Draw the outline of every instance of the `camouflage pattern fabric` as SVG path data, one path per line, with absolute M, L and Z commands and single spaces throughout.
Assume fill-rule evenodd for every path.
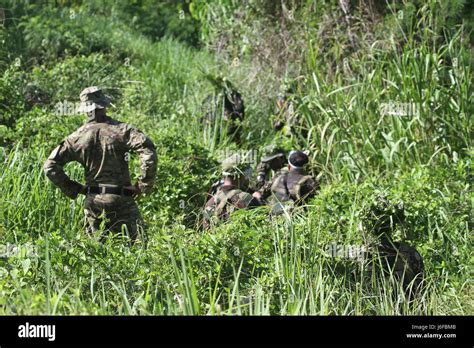
M 128 233 L 132 240 L 136 240 L 140 231 L 144 233 L 144 224 L 137 205 L 132 197 L 110 194 L 90 194 L 86 196 L 84 209 L 86 226 L 86 230 L 91 236 L 101 229 L 101 224 L 104 223 L 107 229 L 115 233 L 121 233 L 124 226 L 125 228 L 124 232 Z
M 319 183 L 309 175 L 305 175 L 302 168 L 297 168 L 275 177 L 272 182 L 271 191 L 277 202 L 285 202 L 291 200 L 298 203 L 302 203 L 308 199 L 314 196 L 319 188 Z
M 405 220 L 405 216 L 403 203 L 394 204 L 384 195 L 377 195 L 372 203 L 364 208 L 361 214 L 363 225 L 364 238 L 370 242 L 368 257 L 367 269 L 369 277 L 372 278 L 375 271 L 387 275 L 392 274 L 395 279 L 400 283 L 410 298 L 417 294 L 423 285 L 424 271 L 424 266 L 422 258 L 419 252 L 413 247 L 404 242 L 394 242 L 392 239 L 394 229 Z
M 283 152 L 279 149 L 275 149 L 275 145 L 269 145 L 264 148 L 264 153 L 265 155 L 261 158 L 261 162 L 258 164 L 256 169 L 257 173 L 255 188 L 255 190 L 260 192 L 262 194 L 262 198 L 265 199 L 271 194 L 271 179 L 282 174 L 287 171 L 287 160 Z
M 242 97 L 240 93 L 234 90 L 230 91 L 230 93 L 226 93 L 226 97 L 224 100 L 224 119 L 228 122 L 227 129 L 227 136 L 237 143 L 240 143 L 241 137 L 242 126 L 241 126 L 244 119 L 244 105 Z
M 107 117 L 103 122 L 92 121 L 88 122 L 66 138 L 59 146 L 55 148 L 44 164 L 44 171 L 47 176 L 64 194 L 73 199 L 83 190 L 83 186 L 79 183 L 70 179 L 64 171 L 64 165 L 73 161 L 79 162 L 84 168 L 87 186 L 114 186 L 118 187 L 131 186 L 131 180 L 128 165 L 129 153 L 135 153 L 139 154 L 141 174 L 137 184 L 141 191 L 145 193 L 150 192 L 153 186 L 156 172 L 156 152 L 153 143 L 141 132 L 127 124 L 116 121 Z M 116 229 L 115 225 L 122 221 L 129 221 L 130 230 L 134 230 L 135 221 L 142 221 L 132 197 L 109 194 L 101 194 L 93 195 L 89 194 L 86 200 L 86 216 L 91 230 L 96 230 L 99 223 L 99 211 L 111 220 L 105 225 L 111 229 Z
M 272 178 L 276 178 L 289 173 L 287 167 L 283 167 L 273 173 L 272 177 L 271 177 L 267 179 L 268 175 L 266 173 L 263 182 L 259 183 L 257 180 L 258 189 L 258 193 L 259 191 L 262 195 L 262 199 L 266 199 L 271 196 L 272 192 L 271 187 L 272 189 L 273 182 Z
M 217 192 L 206 204 L 204 211 L 204 219 L 203 224 L 205 228 L 209 228 L 212 221 L 216 222 L 228 220 L 232 212 L 239 209 L 246 209 L 252 207 L 259 206 L 260 204 L 252 195 L 239 189 L 229 185 L 221 185 Z
M 388 264 L 393 267 L 393 272 L 398 279 L 403 280 L 404 287 L 408 288 L 413 281 L 414 288 L 418 288 L 423 277 L 424 271 L 424 266 L 421 255 L 419 253 L 415 248 L 403 242 L 392 242 L 391 245 L 380 245 L 378 249 L 380 254 L 387 259 Z

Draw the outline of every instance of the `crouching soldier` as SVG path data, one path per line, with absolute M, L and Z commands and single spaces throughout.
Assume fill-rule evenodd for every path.
M 291 151 L 288 160 L 288 172 L 276 176 L 272 181 L 271 190 L 273 197 L 272 202 L 276 204 L 272 212 L 274 214 L 282 213 L 283 205 L 284 203 L 289 202 L 296 205 L 304 204 L 309 199 L 316 195 L 316 194 L 319 189 L 319 182 L 311 176 L 305 174 L 304 166 L 308 163 L 309 160 L 307 155 L 301 151 Z
M 213 224 L 222 221 L 227 221 L 232 212 L 239 209 L 247 209 L 252 207 L 261 206 L 260 202 L 261 194 L 256 191 L 253 195 L 245 191 L 247 190 L 249 184 L 250 174 L 250 168 L 242 162 L 239 155 L 234 155 L 223 161 L 222 166 L 223 184 L 219 187 L 214 195 L 207 201 L 204 211 L 204 217 L 203 226 L 207 229 Z
M 277 150 L 273 151 L 268 151 L 266 155 L 262 157 L 261 161 L 257 166 L 257 175 L 256 182 L 255 186 L 256 190 L 262 194 L 262 199 L 267 199 L 271 195 L 271 191 L 272 179 L 281 175 L 288 172 L 287 167 L 287 160 L 285 155 L 282 151 Z
M 410 299 L 422 289 L 424 274 L 424 266 L 422 258 L 418 251 L 413 247 L 402 241 L 395 241 L 392 239 L 393 231 L 397 225 L 402 223 L 405 217 L 403 205 L 400 204 L 393 206 L 385 196 L 379 196 L 373 204 L 369 208 L 364 211 L 364 222 L 363 227 L 366 237 L 369 241 L 368 255 L 366 266 L 371 279 L 374 274 L 379 274 L 391 275 L 403 288 Z
M 88 115 L 87 122 L 64 140 L 59 146 L 55 148 L 44 164 L 44 171 L 48 178 L 69 198 L 74 199 L 80 194 L 86 195 L 84 211 L 86 219 L 87 231 L 92 234 L 99 230 L 103 222 L 107 229 L 113 232 L 121 232 L 123 225 L 133 241 L 137 238 L 138 228 L 143 226 L 142 218 L 134 198 L 141 194 L 150 192 L 153 186 L 156 172 L 156 154 L 154 145 L 143 133 L 128 124 L 116 121 L 106 115 L 106 109 L 110 104 L 111 100 L 97 87 L 90 87 L 83 90 L 80 95 L 81 102 L 80 110 Z M 70 179 L 64 171 L 64 165 L 73 161 L 78 162 L 85 168 L 86 186 Z M 140 159 L 141 176 L 136 184 L 132 185 L 129 171 L 128 162 L 130 153 L 137 153 Z

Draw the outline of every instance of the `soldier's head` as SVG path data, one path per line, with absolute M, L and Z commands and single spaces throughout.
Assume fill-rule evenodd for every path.
M 24 92 L 25 100 L 27 104 L 30 108 L 35 105 L 47 103 L 50 99 L 48 94 L 42 89 L 36 85 L 32 83 L 28 83 L 25 87 Z
M 286 155 L 282 152 L 278 151 L 270 155 L 264 156 L 261 161 L 268 164 L 269 168 L 274 171 L 276 171 L 284 167 L 287 162 Z
M 297 170 L 301 170 L 309 161 L 307 154 L 301 151 L 297 150 L 298 151 L 291 151 L 288 158 L 288 170 L 290 171 Z
M 92 86 L 84 89 L 80 94 L 80 106 L 79 111 L 87 114 L 89 120 L 94 120 L 99 121 L 106 117 L 106 109 L 111 103 L 111 98 L 103 93 L 102 89 L 96 86 Z
M 238 187 L 243 190 L 246 190 L 248 187 L 252 173 L 251 174 L 251 169 L 248 164 L 246 164 L 243 158 L 239 154 L 235 154 L 225 159 L 222 163 L 222 174 L 224 179 L 224 183 L 233 185 Z
M 405 217 L 403 203 L 392 204 L 386 196 L 382 194 L 376 196 L 373 202 L 364 208 L 362 215 L 362 220 L 364 231 L 369 239 L 376 239 L 377 241 L 391 239 L 395 226 L 403 222 Z

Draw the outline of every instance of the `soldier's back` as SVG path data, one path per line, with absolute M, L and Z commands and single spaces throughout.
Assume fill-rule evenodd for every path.
M 376 263 L 375 266 L 380 262 L 384 273 L 387 275 L 393 275 L 396 280 L 400 282 L 407 293 L 411 297 L 419 292 L 423 286 L 424 272 L 424 266 L 422 258 L 418 251 L 415 248 L 404 242 L 385 241 L 377 245 L 375 249 L 379 259 Z M 374 264 L 371 262 L 369 256 L 369 264 Z
M 204 224 L 205 228 L 209 227 L 211 221 L 227 221 L 234 210 L 245 209 L 260 205 L 258 201 L 250 194 L 234 187 L 224 185 L 219 187 L 216 193 L 206 204 L 204 215 L 205 219 Z
M 404 242 L 393 242 L 393 246 L 382 246 L 381 250 L 385 252 L 389 261 L 388 261 L 392 268 L 397 278 L 402 279 L 405 289 L 412 285 L 416 288 L 418 287 L 423 277 L 424 269 L 422 258 L 418 251 L 413 247 Z
M 88 122 L 66 138 L 67 146 L 71 152 L 75 154 L 76 160 L 84 166 L 88 185 L 101 184 L 107 184 L 123 186 L 130 185 L 130 176 L 128 166 L 128 161 L 130 145 L 130 130 L 133 128 L 127 124 L 114 120 L 110 119 L 103 122 Z
M 273 179 L 271 190 L 278 200 L 282 202 L 290 200 L 297 201 L 308 199 L 315 195 L 316 191 L 319 187 L 319 185 L 317 181 L 309 175 L 304 174 L 302 170 L 293 170 L 287 172 L 283 171 Z

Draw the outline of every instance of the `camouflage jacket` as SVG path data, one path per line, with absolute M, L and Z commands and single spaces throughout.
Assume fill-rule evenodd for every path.
M 271 187 L 271 191 L 275 198 L 280 202 L 285 202 L 291 200 L 299 203 L 314 196 L 319 188 L 319 182 L 314 179 L 309 175 L 305 175 L 302 169 L 295 169 L 274 177 Z
M 221 185 L 215 195 L 210 198 L 206 204 L 204 211 L 204 220 L 203 224 L 205 228 L 208 228 L 212 220 L 223 221 L 227 220 L 232 212 L 239 209 L 245 209 L 262 205 L 261 203 L 250 194 L 230 185 Z
M 262 162 L 257 167 L 257 180 L 256 187 L 258 191 L 262 194 L 262 199 L 266 199 L 271 195 L 272 179 L 282 175 L 289 172 L 288 171 L 287 167 L 283 167 L 275 171 L 270 178 L 270 174 L 271 170 L 267 164 Z
M 66 163 L 74 161 L 78 162 L 84 167 L 87 186 L 102 184 L 121 186 L 131 186 L 131 180 L 128 165 L 130 154 L 134 152 L 139 154 L 141 175 L 137 184 L 144 193 L 152 190 L 156 173 L 156 152 L 152 141 L 141 132 L 130 125 L 108 118 L 103 122 L 89 121 L 70 135 L 57 147 L 53 151 L 44 164 L 44 171 L 48 178 L 66 195 L 71 198 L 75 198 L 82 189 L 82 185 L 68 177 L 63 168 Z

